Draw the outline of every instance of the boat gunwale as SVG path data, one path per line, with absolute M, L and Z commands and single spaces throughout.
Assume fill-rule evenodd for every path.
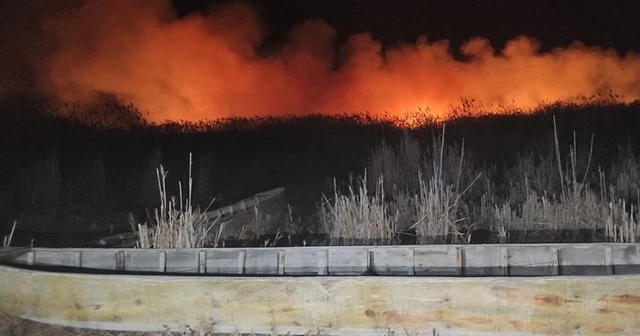
M 334 277 L 367 276 L 383 277 L 388 276 L 411 277 L 449 277 L 453 278 L 472 277 L 485 277 L 539 278 L 547 276 L 612 276 L 640 274 L 640 257 L 640 244 L 632 243 L 599 243 L 567 244 L 497 244 L 475 245 L 400 245 L 378 246 L 321 246 L 246 248 L 201 248 L 177 249 L 104 248 L 21 248 L 17 247 L 0 249 L 0 264 L 27 270 L 64 273 L 91 274 L 175 277 L 179 276 L 196 277 L 229 277 L 238 276 L 246 278 L 285 277 L 319 277 L 325 275 Z M 236 253 L 246 256 L 247 252 L 266 253 L 270 258 L 274 255 L 280 256 L 301 251 L 308 251 L 328 255 L 332 251 L 344 251 L 355 251 L 368 258 L 377 251 L 388 253 L 393 250 L 410 251 L 413 255 L 404 257 L 412 264 L 400 265 L 390 265 L 399 268 L 404 267 L 402 271 L 373 274 L 367 273 L 381 266 L 386 267 L 393 262 L 382 265 L 374 263 L 371 258 L 365 265 L 357 265 L 352 267 L 362 267 L 363 273 L 320 272 L 321 267 L 316 265 L 303 265 L 298 267 L 318 268 L 317 274 L 295 272 L 295 267 L 284 269 L 285 265 L 280 265 L 277 259 L 278 274 L 246 271 L 245 264 L 237 267 L 240 272 L 223 271 L 219 272 L 208 268 L 208 262 L 215 262 L 221 260 L 215 258 L 209 259 L 207 252 L 224 253 Z M 447 264 L 441 267 L 449 271 L 453 268 L 463 269 L 460 273 L 443 275 L 432 273 L 428 274 L 416 272 L 417 267 L 415 252 L 420 250 L 432 253 L 445 249 L 449 254 L 453 249 L 458 254 L 463 253 L 463 259 L 465 250 L 480 247 L 490 250 L 495 249 L 502 253 L 501 257 L 505 258 L 506 248 L 549 248 L 557 254 L 564 248 L 571 248 L 577 250 L 584 248 L 603 247 L 603 251 L 609 251 L 608 261 L 594 265 L 587 262 L 579 263 L 531 265 L 518 265 L 503 261 L 502 265 L 497 264 L 467 265 L 465 260 L 456 260 L 456 264 Z M 76 254 L 81 260 L 85 251 L 95 252 L 98 257 L 104 252 L 104 259 L 115 258 L 115 268 L 85 266 L 79 261 L 77 265 L 48 263 L 38 263 L 36 256 L 37 252 Z M 141 268 L 139 266 L 128 268 L 116 266 L 118 255 L 132 257 L 137 253 L 150 253 L 164 259 L 164 269 Z M 201 269 L 202 261 L 198 259 L 197 271 L 189 267 L 176 270 L 167 268 L 167 256 L 171 253 L 182 253 L 200 258 L 203 254 L 205 266 Z M 550 274 L 525 274 L 507 271 L 497 275 L 490 271 L 486 274 L 478 274 L 472 270 L 485 269 L 489 270 L 499 268 L 544 269 L 558 268 Z M 617 259 L 624 262 L 617 264 L 612 261 L 611 251 L 614 246 L 620 251 L 633 247 L 637 260 L 626 259 L 620 254 Z M 579 273 L 580 268 L 588 269 L 590 267 L 600 267 L 608 270 L 603 274 Z M 562 267 L 573 267 L 578 274 L 563 274 L 558 270 Z M 627 271 L 620 274 L 615 272 L 614 267 L 633 267 L 632 272 Z M 32 252 L 31 261 L 16 260 Z M 422 265 L 419 267 L 432 267 L 433 265 Z M 333 267 L 343 267 L 338 264 Z

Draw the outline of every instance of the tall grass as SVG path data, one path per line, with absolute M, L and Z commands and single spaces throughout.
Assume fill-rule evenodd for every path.
M 420 242 L 442 242 L 451 234 L 458 236 L 465 232 L 460 223 L 463 219 L 460 214 L 462 198 L 480 176 L 478 176 L 467 186 L 461 187 L 464 163 L 464 144 L 459 155 L 452 155 L 452 151 L 446 150 L 444 142 L 445 128 L 443 127 L 441 136 L 434 140 L 432 152 L 423 157 L 419 142 L 404 133 L 399 146 L 393 147 L 384 142 L 375 150 L 367 161 L 368 166 L 363 177 L 359 178 L 358 193 L 350 186 L 347 194 L 340 194 L 334 186 L 333 203 L 325 197 L 320 212 L 323 226 L 328 234 L 334 239 L 353 239 L 378 241 L 382 238 L 388 242 L 392 242 L 399 229 L 408 229 L 414 231 Z M 367 186 L 371 186 L 375 179 L 375 194 L 369 195 Z M 429 165 L 423 160 L 427 156 L 432 160 Z M 374 172 L 372 176 L 366 176 L 369 168 Z M 394 187 L 385 189 L 385 183 Z M 430 174 L 425 179 L 424 174 Z
M 361 187 L 358 196 L 351 188 L 347 194 L 334 193 L 335 204 L 327 210 L 326 205 L 322 210 L 324 227 L 331 237 L 362 237 L 363 225 L 369 224 L 371 230 L 378 225 L 352 214 L 375 212 L 378 218 L 386 218 L 391 228 L 407 228 L 406 222 L 412 222 L 409 228 L 414 230 L 418 243 L 470 242 L 475 229 L 486 228 L 492 233 L 487 241 L 504 243 L 570 231 L 579 239 L 582 231 L 592 238 L 618 242 L 640 242 L 638 223 L 640 203 L 640 188 L 636 188 L 636 194 L 629 198 L 631 188 L 639 180 L 635 158 L 620 150 L 618 174 L 614 184 L 608 187 L 602 171 L 598 169 L 599 183 L 593 184 L 594 135 L 585 149 L 579 150 L 575 131 L 571 144 L 565 152 L 562 148 L 555 117 L 553 120 L 553 150 L 546 152 L 525 151 L 513 167 L 502 170 L 510 176 L 488 176 L 482 189 L 474 187 L 483 174 L 466 162 L 464 140 L 457 153 L 452 146 L 444 146 L 445 127 L 442 128 L 442 135 L 433 141 L 431 150 L 421 150 L 419 143 L 405 134 L 400 146 L 394 147 L 383 142 L 366 161 L 367 167 L 376 174 L 368 176 L 369 186 L 375 179 L 388 185 L 382 191 L 364 198 L 366 188 Z M 503 195 L 496 195 L 490 179 L 506 180 L 511 187 Z M 518 237 L 511 237 L 510 233 L 518 233 Z M 331 220 L 338 224 L 327 225 Z M 329 204 L 325 196 L 324 205 Z M 390 236 L 387 241 L 395 241 Z M 483 190 L 476 193 L 473 189 Z
M 457 237 L 467 233 L 461 225 L 464 220 L 461 214 L 462 199 L 481 175 L 477 176 L 468 186 L 461 186 L 462 180 L 465 156 L 464 142 L 458 155 L 445 151 L 445 133 L 446 127 L 443 127 L 441 136 L 433 144 L 433 149 L 431 155 L 431 176 L 424 180 L 419 174 L 419 191 L 415 198 L 414 204 L 417 220 L 412 226 L 415 227 L 417 236 L 422 243 L 441 241 L 451 234 Z
M 217 247 L 217 242 L 224 227 L 224 223 L 219 223 L 216 235 L 212 237 L 212 229 L 218 224 L 220 217 L 210 219 L 206 211 L 202 211 L 198 208 L 194 208 L 191 201 L 193 192 L 192 165 L 192 154 L 189 158 L 189 174 L 186 199 L 183 195 L 183 188 L 182 183 L 178 181 L 179 199 L 174 196 L 169 197 L 167 191 L 166 180 L 168 173 L 161 165 L 156 171 L 156 175 L 160 200 L 160 209 L 156 208 L 153 213 L 152 224 L 137 224 L 138 235 L 139 239 L 138 246 L 142 248 L 197 248 L 212 243 Z
M 382 176 L 378 181 L 374 192 L 372 195 L 367 186 L 366 171 L 364 176 L 357 179 L 356 185 L 349 185 L 347 194 L 340 194 L 334 180 L 334 196 L 330 199 L 324 196 L 320 211 L 321 223 L 332 239 L 339 244 L 391 244 L 395 235 L 395 222 L 388 213 L 387 205 L 384 201 L 384 186 Z
M 227 120 L 191 125 L 175 122 L 164 125 L 138 125 L 123 129 L 87 127 L 67 119 L 25 114 L 25 107 L 16 105 L 16 113 L 1 113 L 0 151 L 3 161 L 0 177 L 4 192 L 0 192 L 0 223 L 8 233 L 13 218 L 20 222 L 21 231 L 31 230 L 56 231 L 69 230 L 69 218 L 80 212 L 74 231 L 94 232 L 86 223 L 98 218 L 98 228 L 116 224 L 121 231 L 124 214 L 144 208 L 158 207 L 157 166 L 174 167 L 186 148 L 202 154 L 195 161 L 201 169 L 195 171 L 192 205 L 206 206 L 211 197 L 224 204 L 275 185 L 286 185 L 288 190 L 305 191 L 305 200 L 293 199 L 291 203 L 296 208 L 303 202 L 300 225 L 316 233 L 317 216 L 313 211 L 313 202 L 321 199 L 327 209 L 336 195 L 328 196 L 329 204 L 320 198 L 321 183 L 327 176 L 345 180 L 349 173 L 367 171 L 367 195 L 374 198 L 378 180 L 382 176 L 384 196 L 381 203 L 396 231 L 418 235 L 408 229 L 419 221 L 418 203 L 430 199 L 432 213 L 449 214 L 449 229 L 426 230 L 453 235 L 478 228 L 490 228 L 492 242 L 519 241 L 513 232 L 526 231 L 533 235 L 580 229 L 592 232 L 599 241 L 636 241 L 640 183 L 639 152 L 640 135 L 637 131 L 639 104 L 577 105 L 556 103 L 525 115 L 475 117 L 468 113 L 446 122 L 447 142 L 441 155 L 438 141 L 428 144 L 429 136 L 440 131 L 441 122 L 404 129 L 391 122 L 361 118 L 316 116 L 290 119 L 268 118 L 244 120 Z M 166 196 L 177 212 L 185 207 L 185 200 Z M 494 107 L 475 108 L 472 101 L 463 107 L 470 110 L 488 110 Z M 88 189 L 93 193 L 104 193 L 108 198 L 92 195 L 85 199 Z M 148 214 L 149 227 L 154 225 L 156 215 Z M 442 157 L 441 181 L 434 166 L 439 166 Z M 337 190 L 340 195 L 350 196 L 349 189 Z M 372 152 L 383 136 L 387 142 Z M 593 148 L 588 140 L 592 133 L 596 135 Z M 552 114 L 558 117 L 556 126 L 550 123 Z M 353 194 L 359 195 L 359 186 L 353 183 Z M 167 183 L 168 193 L 173 193 L 173 183 Z M 99 212 L 107 200 L 109 210 Z M 123 155 L 137 160 L 122 160 Z M 437 215 L 424 217 L 434 221 Z M 91 203 L 100 203 L 96 210 Z

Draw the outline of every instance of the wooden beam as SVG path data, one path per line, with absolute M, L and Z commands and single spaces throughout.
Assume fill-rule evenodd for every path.
M 494 277 L 447 278 L 443 277 L 286 277 L 280 276 L 254 277 L 155 276 L 78 274 L 37 271 L 0 265 L 0 312 L 36 321 L 61 325 L 112 330 L 151 331 L 194 329 L 215 332 L 269 333 L 273 332 L 299 334 L 320 329 L 327 334 L 385 335 L 391 332 L 431 335 L 433 330 L 444 336 L 509 335 L 640 335 L 640 275 L 600 276 Z

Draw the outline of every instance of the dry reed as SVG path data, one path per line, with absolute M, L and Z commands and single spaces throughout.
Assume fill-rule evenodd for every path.
M 212 243 L 216 246 L 225 224 L 219 221 L 220 217 L 210 219 L 207 212 L 193 207 L 192 200 L 193 184 L 192 173 L 192 154 L 189 158 L 189 173 L 187 197 L 183 198 L 183 187 L 181 182 L 178 183 L 179 193 L 179 198 L 167 196 L 166 178 L 168 174 L 162 165 L 156 171 L 157 180 L 160 199 L 160 208 L 154 210 L 153 225 L 137 224 L 139 239 L 138 245 L 142 248 L 197 248 Z M 213 240 L 210 232 L 218 223 L 218 229 Z

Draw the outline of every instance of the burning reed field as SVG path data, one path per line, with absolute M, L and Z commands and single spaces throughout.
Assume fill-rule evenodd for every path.
M 606 100 L 586 100 L 583 104 L 557 103 L 526 111 L 485 111 L 475 114 L 481 105 L 467 100 L 446 121 L 431 119 L 427 111 L 417 111 L 402 119 L 375 118 L 364 115 L 234 118 L 196 123 L 178 122 L 147 124 L 133 106 L 106 105 L 86 111 L 69 105 L 5 99 L 0 110 L 0 222 L 5 244 L 61 247 L 96 246 L 102 237 L 135 232 L 138 247 L 351 245 L 392 244 L 443 244 L 575 242 L 637 242 L 640 238 L 638 220 L 640 201 L 640 103 L 623 104 Z M 282 200 L 265 209 L 255 204 L 240 217 L 222 218 L 213 211 L 260 192 L 283 187 Z

